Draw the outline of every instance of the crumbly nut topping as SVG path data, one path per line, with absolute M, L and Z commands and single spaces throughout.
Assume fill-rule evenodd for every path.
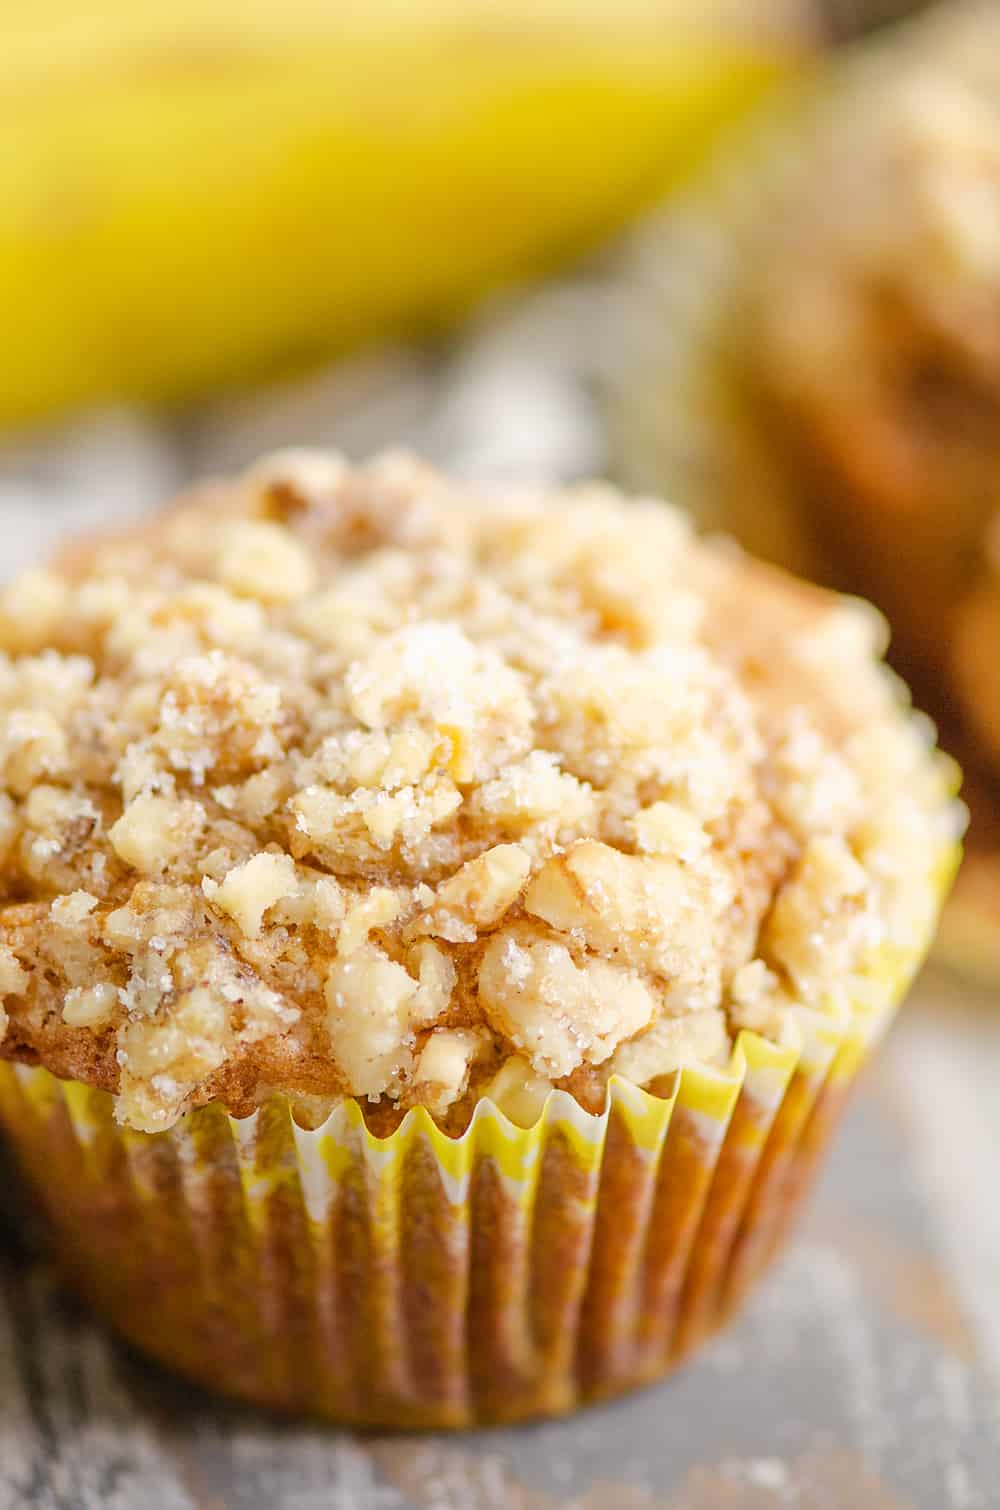
M 429 934 L 455 943 L 474 942 L 480 932 L 498 923 L 516 902 L 530 875 L 531 861 L 526 851 L 518 845 L 503 844 L 495 846 L 464 865 L 436 888 L 434 900 L 422 925 Z
M 473 1061 L 489 1047 L 489 1036 L 479 1029 L 460 1029 L 438 1028 L 431 1032 L 417 1060 L 413 1077 L 426 1104 L 434 1111 L 443 1111 L 456 1102 L 467 1088 Z
M 287 854 L 261 852 L 229 871 L 223 881 L 219 882 L 206 875 L 202 881 L 202 891 L 211 904 L 234 920 L 242 936 L 255 940 L 260 934 L 265 914 L 284 898 L 293 896 L 298 889 L 294 862 Z
M 658 1010 L 654 988 L 637 973 L 603 958 L 587 955 L 578 964 L 567 942 L 557 942 L 550 934 L 525 926 L 496 933 L 487 943 L 478 974 L 478 999 L 482 1011 L 494 1029 L 526 1054 L 536 1071 L 556 1081 L 571 1074 L 582 1064 L 599 1065 L 609 1058 L 618 1044 L 648 1026 Z
M 802 1006 L 839 1009 L 882 946 L 919 947 L 936 910 L 933 870 L 956 822 L 925 726 L 901 712 L 898 690 L 878 663 L 881 630 L 871 613 L 758 568 L 729 550 L 698 542 L 678 512 L 591 486 L 553 495 L 463 489 L 407 458 L 387 455 L 356 471 L 337 458 L 298 453 L 185 499 L 144 530 L 79 547 L 0 596 L 0 1051 L 113 1090 L 124 1123 L 155 1131 L 212 1098 L 241 1114 L 280 1088 L 312 1119 L 342 1095 L 369 1098 L 386 1117 L 419 1103 L 457 1127 L 484 1093 L 524 1120 L 554 1083 L 596 1106 L 613 1072 L 648 1085 L 685 1063 L 723 1061 L 741 1025 L 786 1039 Z

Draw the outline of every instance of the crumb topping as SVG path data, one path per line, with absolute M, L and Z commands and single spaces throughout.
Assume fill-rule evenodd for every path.
M 877 950 L 920 948 L 937 908 L 933 870 L 957 823 L 927 725 L 904 712 L 898 687 L 880 664 L 882 626 L 872 612 L 759 568 L 728 548 L 698 542 L 678 511 L 591 485 L 554 494 L 469 490 L 402 456 L 386 455 L 361 468 L 311 453 L 273 457 L 242 479 L 203 488 L 139 531 L 80 546 L 0 593 L 0 1052 L 112 1090 L 123 1123 L 153 1132 L 213 1098 L 242 1115 L 278 1088 L 313 1121 L 340 1096 L 367 1098 L 387 1118 L 419 1103 L 453 1126 L 488 1092 L 515 1116 L 527 1115 L 554 1083 L 595 1107 L 614 1072 L 648 1086 L 686 1062 L 723 1063 L 741 1026 L 789 1039 L 800 1010 L 847 1011 Z

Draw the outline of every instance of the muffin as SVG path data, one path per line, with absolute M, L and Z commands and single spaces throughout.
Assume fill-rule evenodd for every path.
M 707 462 L 686 470 L 695 506 L 755 550 L 833 586 L 869 596 L 887 614 L 893 630 L 893 660 L 940 723 L 943 740 L 960 755 L 974 789 L 970 863 L 958 888 L 967 916 L 957 924 L 966 944 L 994 936 L 992 970 L 1000 973 L 996 926 L 1000 911 L 1000 697 L 995 670 L 1000 605 L 996 542 L 1000 527 L 1000 16 L 995 7 L 975 3 L 947 7 L 913 24 L 843 70 L 809 107 L 793 111 L 728 168 L 732 180 L 720 199 L 708 192 L 700 214 L 730 246 L 707 301 L 711 308 L 654 380 L 656 410 L 669 408 L 678 389 L 698 387 Z M 671 486 L 685 462 L 662 453 L 650 466 L 661 486 Z M 652 411 L 639 446 L 649 460 L 653 446 Z M 680 230 L 666 232 L 667 259 L 679 252 Z M 698 275 L 693 261 L 682 286 Z
M 843 101 L 810 153 L 809 166 L 783 220 L 768 236 L 766 271 L 752 290 L 745 361 L 815 502 L 809 521 L 818 552 L 877 599 L 891 618 L 896 648 L 918 668 L 946 669 L 977 561 L 983 565 L 986 528 L 1000 508 L 1000 17 L 985 19 L 977 9 L 944 57 L 905 57 L 877 92 L 868 78 Z
M 295 452 L 199 490 L 133 533 L 81 544 L 1 595 L 0 1125 L 51 1228 L 68 1277 L 126 1338 L 203 1383 L 271 1406 L 366 1424 L 452 1425 L 557 1412 L 662 1373 L 728 1312 L 775 1248 L 858 1064 L 881 1032 L 928 943 L 961 831 L 953 771 L 879 659 L 884 631 L 877 614 L 697 538 L 678 511 L 590 485 L 556 493 L 469 488 L 394 454 L 355 470 L 334 456 Z

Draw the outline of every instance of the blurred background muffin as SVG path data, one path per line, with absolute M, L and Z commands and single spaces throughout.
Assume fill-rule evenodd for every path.
M 890 619 L 894 657 L 971 775 L 972 854 L 944 942 L 965 964 L 1000 972 L 1000 747 L 1000 696 L 996 656 L 1000 624 L 1000 260 L 1000 11 L 974 3 L 941 7 L 845 65 L 836 78 L 768 124 L 744 156 L 727 163 L 693 216 L 704 239 L 730 238 L 694 316 L 655 325 L 640 362 L 642 397 L 622 421 L 626 469 L 681 495 L 709 523 L 734 532 L 749 547 L 877 603 Z M 699 259 L 690 210 L 669 216 L 644 243 L 637 262 L 639 290 L 690 287 Z M 674 442 L 692 409 L 698 411 L 697 442 Z

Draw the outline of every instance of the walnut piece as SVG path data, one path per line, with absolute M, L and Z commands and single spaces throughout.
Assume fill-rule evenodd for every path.
M 297 885 L 295 864 L 288 855 L 262 852 L 230 871 L 220 884 L 206 876 L 202 882 L 202 890 L 212 905 L 234 919 L 244 936 L 254 938 L 260 934 L 265 914 L 280 901 L 294 893 Z
M 578 966 L 565 946 L 542 934 L 524 928 L 492 937 L 485 951 L 478 978 L 480 1000 L 489 1020 L 527 1056 L 538 1074 L 557 1079 L 570 1074 L 583 1062 L 598 1064 L 610 1056 L 620 1042 L 643 1029 L 657 1012 L 657 1001 L 652 989 L 635 973 L 596 957 Z

